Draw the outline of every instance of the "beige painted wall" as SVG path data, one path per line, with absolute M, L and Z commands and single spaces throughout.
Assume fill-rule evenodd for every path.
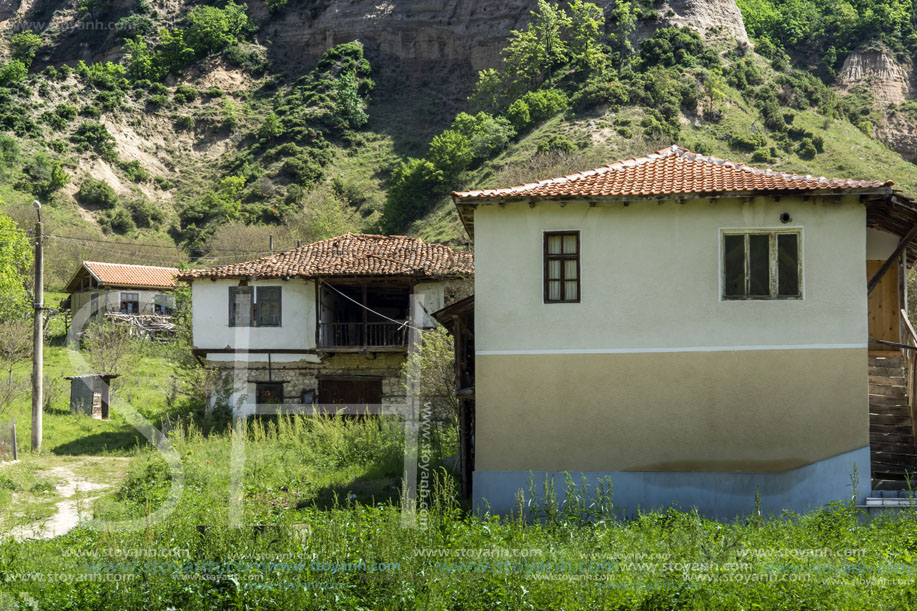
M 868 445 L 866 348 L 839 350 L 779 350 L 689 353 L 479 356 L 476 365 L 476 470 L 686 471 L 753 472 L 784 471 Z
M 647 202 L 600 204 L 593 208 L 585 203 L 539 203 L 532 209 L 526 202 L 479 206 L 475 214 L 476 349 L 480 352 L 622 350 L 749 346 L 866 345 L 866 296 L 863 288 L 866 254 L 865 209 L 855 196 L 840 201 L 836 198 L 756 198 L 748 203 L 740 200 L 693 200 L 684 204 Z M 804 300 L 759 301 L 723 301 L 720 297 L 720 230 L 724 228 L 794 228 L 802 228 Z M 580 229 L 582 253 L 582 302 L 578 304 L 543 304 L 543 231 Z M 779 222 L 781 212 L 789 212 L 793 221 L 786 225 Z
M 776 472 L 794 468 L 868 445 L 867 343 L 865 207 L 854 197 L 769 199 L 610 204 L 511 203 L 478 207 L 475 214 L 476 376 L 476 470 L 524 470 Z M 804 299 L 797 300 L 723 301 L 720 286 L 720 231 L 735 228 L 764 229 L 800 228 L 802 237 Z M 543 231 L 581 230 L 582 303 L 543 304 Z M 778 220 L 784 211 L 793 218 L 787 225 Z
M 881 230 L 871 228 L 867 228 L 866 233 L 867 234 L 866 243 L 867 252 L 866 259 L 887 259 L 894 251 L 900 239 L 897 235 Z

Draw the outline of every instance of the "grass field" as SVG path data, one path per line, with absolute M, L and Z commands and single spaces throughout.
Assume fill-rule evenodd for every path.
M 537 481 L 522 493 L 515 516 L 474 513 L 456 494 L 454 477 L 442 467 L 455 452 L 456 438 L 450 427 L 437 427 L 420 452 L 431 460 L 417 475 L 429 495 L 404 506 L 405 427 L 397 418 L 345 420 L 302 416 L 256 419 L 232 426 L 203 428 L 188 414 L 178 423 L 173 385 L 175 347 L 143 343 L 133 364 L 118 381 L 111 422 L 68 414 L 65 393 L 55 396 L 45 414 L 45 447 L 41 456 L 27 452 L 29 403 L 23 398 L 12 410 L 20 421 L 20 463 L 0 465 L 0 528 L 6 536 L 0 543 L 0 608 L 57 609 L 807 609 L 917 609 L 917 511 L 867 518 L 850 503 L 838 503 L 807 515 L 745 516 L 728 523 L 713 522 L 691 512 L 655 511 L 624 519 L 614 506 L 614 482 L 589 499 L 574 480 L 563 490 L 546 489 Z M 157 450 L 118 413 L 126 401 L 154 424 L 167 423 L 165 441 Z M 46 370 L 57 376 L 71 372 L 75 362 L 56 339 L 46 354 Z M 62 536 L 46 538 L 67 511 L 86 520 Z

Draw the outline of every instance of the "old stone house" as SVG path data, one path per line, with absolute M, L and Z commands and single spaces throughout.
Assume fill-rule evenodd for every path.
M 401 371 L 407 350 L 410 325 L 426 330 L 436 325 L 430 313 L 469 293 L 473 267 L 471 253 L 403 236 L 347 234 L 248 262 L 186 272 L 179 278 L 191 284 L 194 352 L 210 367 L 224 370 L 232 378 L 229 402 L 237 415 L 272 411 L 272 405 L 283 404 L 332 413 L 381 413 L 386 405 L 402 404 L 406 393 Z M 417 296 L 420 307 L 411 319 L 411 301 Z

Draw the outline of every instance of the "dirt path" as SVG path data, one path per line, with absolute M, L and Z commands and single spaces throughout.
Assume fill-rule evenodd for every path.
M 103 461 L 110 464 L 123 461 L 125 469 L 129 459 L 110 457 L 82 457 L 76 465 L 59 465 L 37 472 L 42 477 L 57 480 L 55 487 L 58 495 L 64 499 L 56 503 L 56 513 L 46 520 L 13 528 L 8 535 L 18 541 L 29 539 L 44 539 L 53 538 L 65 534 L 78 525 L 81 519 L 91 517 L 91 506 L 93 501 L 99 498 L 100 494 L 88 496 L 84 494 L 112 488 L 113 484 L 109 478 L 109 483 L 103 483 L 75 473 L 73 468 Z

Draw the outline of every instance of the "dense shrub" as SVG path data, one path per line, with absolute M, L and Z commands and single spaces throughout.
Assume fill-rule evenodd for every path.
M 572 153 L 578 148 L 574 143 L 564 136 L 556 134 L 552 135 L 538 142 L 536 150 L 540 153 L 548 153 L 552 152 L 565 153 Z
M 403 229 L 407 223 L 418 217 L 427 210 L 444 181 L 443 173 L 430 160 L 409 158 L 395 168 L 386 196 L 383 221 L 386 232 L 393 233 Z
M 723 72 L 727 83 L 731 86 L 741 91 L 745 91 L 753 87 L 760 85 L 763 81 L 763 76 L 751 59 L 746 57 L 739 60 L 725 68 Z
M 51 198 L 53 194 L 68 183 L 70 178 L 60 162 L 53 160 L 43 153 L 39 152 L 29 157 L 22 168 L 26 179 L 16 187 L 25 192 L 30 192 L 40 199 L 47 200 Z
M 567 109 L 568 105 L 567 97 L 565 93 L 556 89 L 548 89 L 528 92 L 520 99 L 528 106 L 532 123 L 539 123 Z
M 115 140 L 104 125 L 97 123 L 82 123 L 71 137 L 71 141 L 76 144 L 78 150 L 83 151 L 93 149 L 104 159 L 111 161 L 115 158 L 114 146 Z
M 198 96 L 198 92 L 195 88 L 185 85 L 179 85 L 176 89 L 173 95 L 173 100 L 178 104 L 183 104 L 195 101 Z
M 10 52 L 13 59 L 21 61 L 26 66 L 31 65 L 36 54 L 42 43 L 41 37 L 30 31 L 22 31 L 13 34 L 10 40 Z
M 107 210 L 115 208 L 118 203 L 118 197 L 114 190 L 107 182 L 89 177 L 84 180 L 80 186 L 79 190 L 76 194 L 77 201 L 84 206 Z
M 712 68 L 720 65 L 720 61 L 716 51 L 707 46 L 699 34 L 692 29 L 676 27 L 666 27 L 657 29 L 652 36 L 643 40 L 639 48 L 638 69 L 645 70 L 655 66 L 670 67 L 692 67 L 697 65 L 708 68 Z
M 301 155 L 286 160 L 281 167 L 279 173 L 283 176 L 300 185 L 305 186 L 309 186 L 314 184 L 322 178 L 324 171 L 321 165 L 311 155 Z
M 486 159 L 503 150 L 515 136 L 516 132 L 509 120 L 503 117 L 494 117 L 484 112 L 480 112 L 474 115 L 462 112 L 457 115 L 452 124 L 452 130 L 459 133 L 469 140 L 474 159 Z
M 750 152 L 763 147 L 767 146 L 767 138 L 763 133 L 757 132 L 743 132 L 739 133 L 731 133 L 728 137 L 730 145 L 733 149 Z
M 0 86 L 9 86 L 21 82 L 28 75 L 28 68 L 21 60 L 13 59 L 0 66 Z
M 511 124 L 518 134 L 525 131 L 531 123 L 531 114 L 528 104 L 522 99 L 518 99 L 511 104 L 507 109 L 505 115 L 507 119 Z
M 471 141 L 460 132 L 451 129 L 443 132 L 433 138 L 429 146 L 428 159 L 443 175 L 446 180 L 452 180 L 470 165 L 474 157 Z
M 127 208 L 135 225 L 140 228 L 147 228 L 159 225 L 165 221 L 165 213 L 155 205 L 144 198 L 140 198 L 132 200 L 127 203 Z
M 573 109 L 580 111 L 603 105 L 611 105 L 616 108 L 628 103 L 629 93 L 626 87 L 616 80 L 596 79 L 588 82 L 574 94 L 570 97 L 570 104 Z
M 127 234 L 136 231 L 136 226 L 130 212 L 124 208 L 119 207 L 113 210 L 107 210 L 99 217 L 99 224 L 104 230 L 118 234 Z
M 119 166 L 125 174 L 128 179 L 136 183 L 146 182 L 150 180 L 150 175 L 148 171 L 143 168 L 138 160 L 132 160 L 134 161 L 120 163 Z

